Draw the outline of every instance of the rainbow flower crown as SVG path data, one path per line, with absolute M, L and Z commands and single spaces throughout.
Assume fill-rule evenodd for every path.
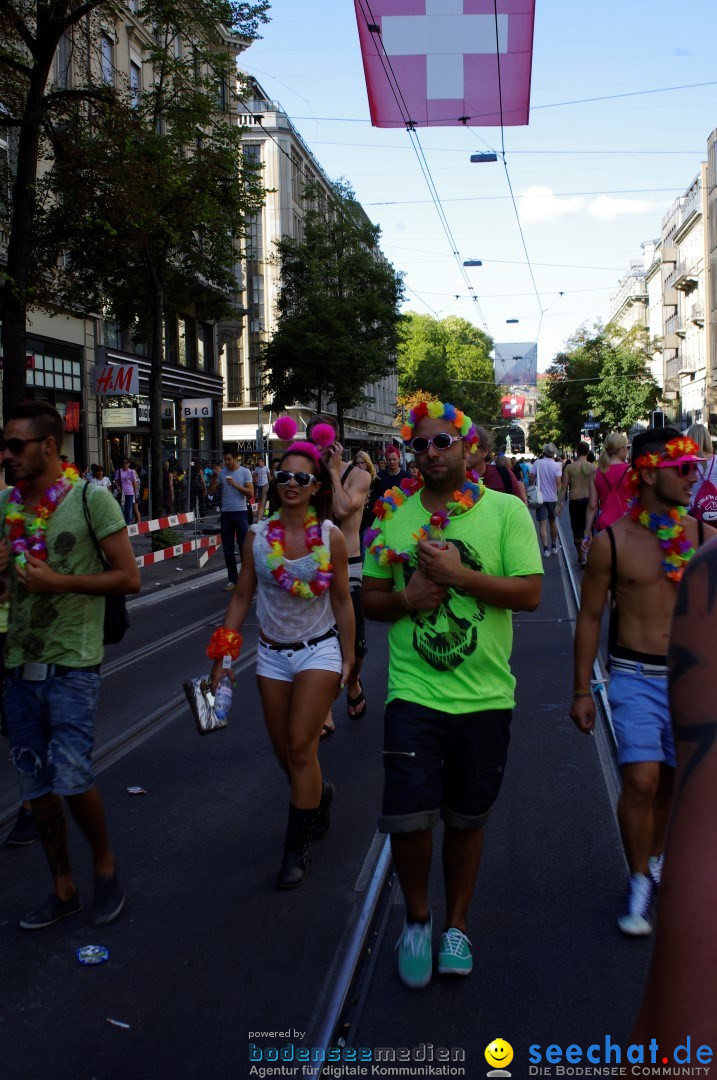
M 401 427 L 401 437 L 405 445 L 409 444 L 412 439 L 415 426 L 423 419 L 427 417 L 433 419 L 446 419 L 456 427 L 464 441 L 473 447 L 478 441 L 477 430 L 470 417 L 450 403 L 422 401 L 410 411 L 407 422 Z

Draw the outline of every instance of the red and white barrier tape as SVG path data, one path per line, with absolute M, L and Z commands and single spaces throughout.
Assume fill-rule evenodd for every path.
M 207 558 L 220 546 L 221 540 L 219 534 L 211 537 L 204 537 L 197 540 L 191 540 L 178 545 L 159 550 L 136 558 L 136 565 L 140 568 L 152 565 L 159 562 L 186 554 L 198 549 L 209 548 Z
M 133 524 L 128 526 L 128 534 L 130 537 L 180 525 L 192 523 L 195 519 L 195 513 L 189 512 L 171 516 Z
M 210 546 L 207 552 L 200 556 L 199 561 L 198 559 L 199 565 L 202 569 L 207 562 L 219 548 L 222 544 L 217 544 L 214 546 Z

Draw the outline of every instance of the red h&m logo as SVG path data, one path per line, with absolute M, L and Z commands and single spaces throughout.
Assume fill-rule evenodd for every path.
M 139 382 L 138 369 L 136 365 L 106 365 L 101 364 L 93 366 L 93 385 L 94 393 L 100 396 L 117 396 L 138 394 L 139 388 Z

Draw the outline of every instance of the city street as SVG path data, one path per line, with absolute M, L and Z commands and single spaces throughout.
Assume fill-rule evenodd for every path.
M 132 625 L 123 644 L 108 650 L 97 731 L 98 779 L 127 890 L 127 905 L 118 922 L 98 930 L 91 924 L 91 872 L 84 843 L 71 826 L 71 850 L 86 909 L 78 916 L 33 934 L 18 929 L 18 919 L 47 892 L 48 875 L 39 844 L 21 849 L 0 848 L 3 888 L 0 915 L 0 1076 L 5 1080 L 118 1080 L 122 1078 L 245 1078 L 251 1076 L 248 1043 L 263 1049 L 287 1045 L 316 1046 L 381 841 L 375 831 L 381 796 L 381 720 L 386 677 L 386 627 L 371 623 L 364 684 L 370 709 L 360 723 L 348 719 L 343 698 L 335 708 L 338 731 L 320 749 L 324 773 L 337 787 L 331 832 L 315 849 L 306 886 L 287 894 L 275 890 L 288 793 L 265 736 L 253 671 L 257 625 L 249 618 L 229 729 L 200 739 L 180 689 L 183 680 L 204 670 L 203 650 L 226 605 L 220 553 L 202 575 L 175 586 L 167 562 L 162 580 L 153 566 L 142 574 L 153 589 L 130 603 Z M 393 950 L 404 915 L 395 886 L 374 934 L 360 987 L 352 992 L 341 1031 L 346 1047 L 445 1047 L 464 1051 L 464 1076 L 484 1075 L 484 1047 L 499 1035 L 514 1047 L 513 1076 L 528 1076 L 528 1046 L 617 1041 L 630 1032 L 649 958 L 651 942 L 622 939 L 614 922 L 624 889 L 625 868 L 597 738 L 580 736 L 569 719 L 572 612 L 562 555 L 547 560 L 542 604 L 535 613 L 514 616 L 518 698 L 504 789 L 486 833 L 486 850 L 469 929 L 476 963 L 472 977 L 453 985 L 436 978 L 425 992 L 410 992 L 398 981 Z M 15 806 L 14 776 L 5 759 L 0 766 L 0 820 L 9 825 Z M 94 967 L 79 966 L 75 950 L 89 943 L 108 947 L 110 962 Z M 435 941 L 442 924 L 442 889 L 437 858 L 432 886 Z M 144 787 L 145 795 L 129 795 L 130 786 Z

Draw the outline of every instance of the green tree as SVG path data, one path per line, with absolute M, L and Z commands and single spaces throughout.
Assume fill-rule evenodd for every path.
M 264 348 L 264 366 L 267 373 L 267 387 L 279 409 L 298 401 L 315 401 L 318 412 L 329 402 L 335 402 L 339 431 L 343 439 L 344 412 L 366 402 L 365 386 L 385 376 L 394 367 L 403 287 L 401 277 L 378 251 L 380 230 L 369 222 L 346 181 L 337 181 L 329 198 L 319 185 L 307 185 L 303 194 L 307 205 L 303 240 L 285 237 L 278 243 L 276 260 L 282 272 L 276 332 Z
M 5 414 L 25 396 L 25 343 L 27 308 L 33 304 L 54 310 L 59 300 L 47 284 L 47 254 L 71 240 L 73 219 L 77 207 L 75 178 L 70 168 L 56 168 L 72 148 L 72 137 L 84 118 L 102 127 L 106 112 L 123 95 L 103 83 L 100 65 L 92 58 L 93 43 L 99 44 L 99 18 L 122 17 L 123 5 L 107 0 L 56 0 L 51 4 L 26 0 L 1 0 L 0 7 L 0 102 L 0 124 L 8 133 L 12 147 L 13 171 L 9 202 L 3 209 L 9 232 L 8 252 L 0 297 L 4 361 L 3 402 Z M 259 23 L 266 20 L 267 0 L 249 4 L 235 0 L 199 0 L 191 5 L 184 0 L 140 0 L 136 14 L 156 29 L 157 49 L 178 35 L 194 43 L 188 55 L 191 59 L 204 41 L 216 41 L 218 24 L 247 39 L 256 36 Z M 87 63 L 75 65 L 72 87 L 52 79 L 56 53 L 63 38 L 72 47 L 74 34 L 87 50 Z M 166 64 L 158 79 L 166 86 L 176 86 L 170 75 L 170 49 L 164 49 Z M 54 231 L 48 228 L 48 216 L 54 200 L 64 209 Z M 226 48 L 214 50 L 219 72 L 228 70 L 230 52 Z M 105 244 L 112 235 L 111 228 L 105 228 Z
M 527 441 L 528 449 L 534 454 L 539 454 L 545 444 L 552 441 L 559 446 L 565 444 L 560 423 L 559 408 L 549 392 L 548 388 L 543 388 L 537 402 L 535 417 L 530 426 Z
M 489 337 L 468 321 L 454 316 L 438 320 L 431 316 L 408 312 L 402 320 L 398 355 L 399 375 L 399 397 L 406 397 L 423 388 L 439 400 L 450 401 L 461 408 L 477 422 L 490 426 L 497 420 L 500 404 L 501 390 L 495 385 L 493 363 L 489 356 L 493 343 Z
M 234 78 L 233 49 L 228 49 L 211 17 L 219 9 L 208 0 L 178 21 L 180 9 L 167 2 L 153 13 L 154 43 L 147 55 L 155 76 L 151 87 L 137 97 L 121 89 L 87 115 L 79 110 L 59 141 L 52 177 L 53 189 L 46 214 L 48 233 L 56 239 L 43 250 L 46 273 L 54 277 L 54 293 L 65 307 L 81 305 L 84 310 L 103 310 L 150 348 L 150 439 L 152 462 L 161 463 L 161 381 L 164 358 L 164 313 L 192 307 L 200 319 L 217 319 L 231 313 L 230 299 L 239 289 L 234 270 L 246 214 L 259 208 L 264 194 L 254 167 L 242 154 L 241 135 L 229 112 L 218 107 L 218 90 Z M 152 471 L 152 496 L 155 507 L 162 504 L 161 468 Z M 174 38 L 181 33 L 194 42 L 191 50 L 174 50 Z M 67 211 L 63 193 L 72 188 L 73 208 L 69 231 L 65 226 Z
M 640 420 L 645 420 L 655 408 L 660 396 L 660 389 L 648 367 L 649 353 L 649 334 L 643 327 L 634 327 L 629 332 L 610 324 L 604 330 L 599 381 L 589 386 L 587 395 L 596 415 L 606 430 L 629 430 Z

